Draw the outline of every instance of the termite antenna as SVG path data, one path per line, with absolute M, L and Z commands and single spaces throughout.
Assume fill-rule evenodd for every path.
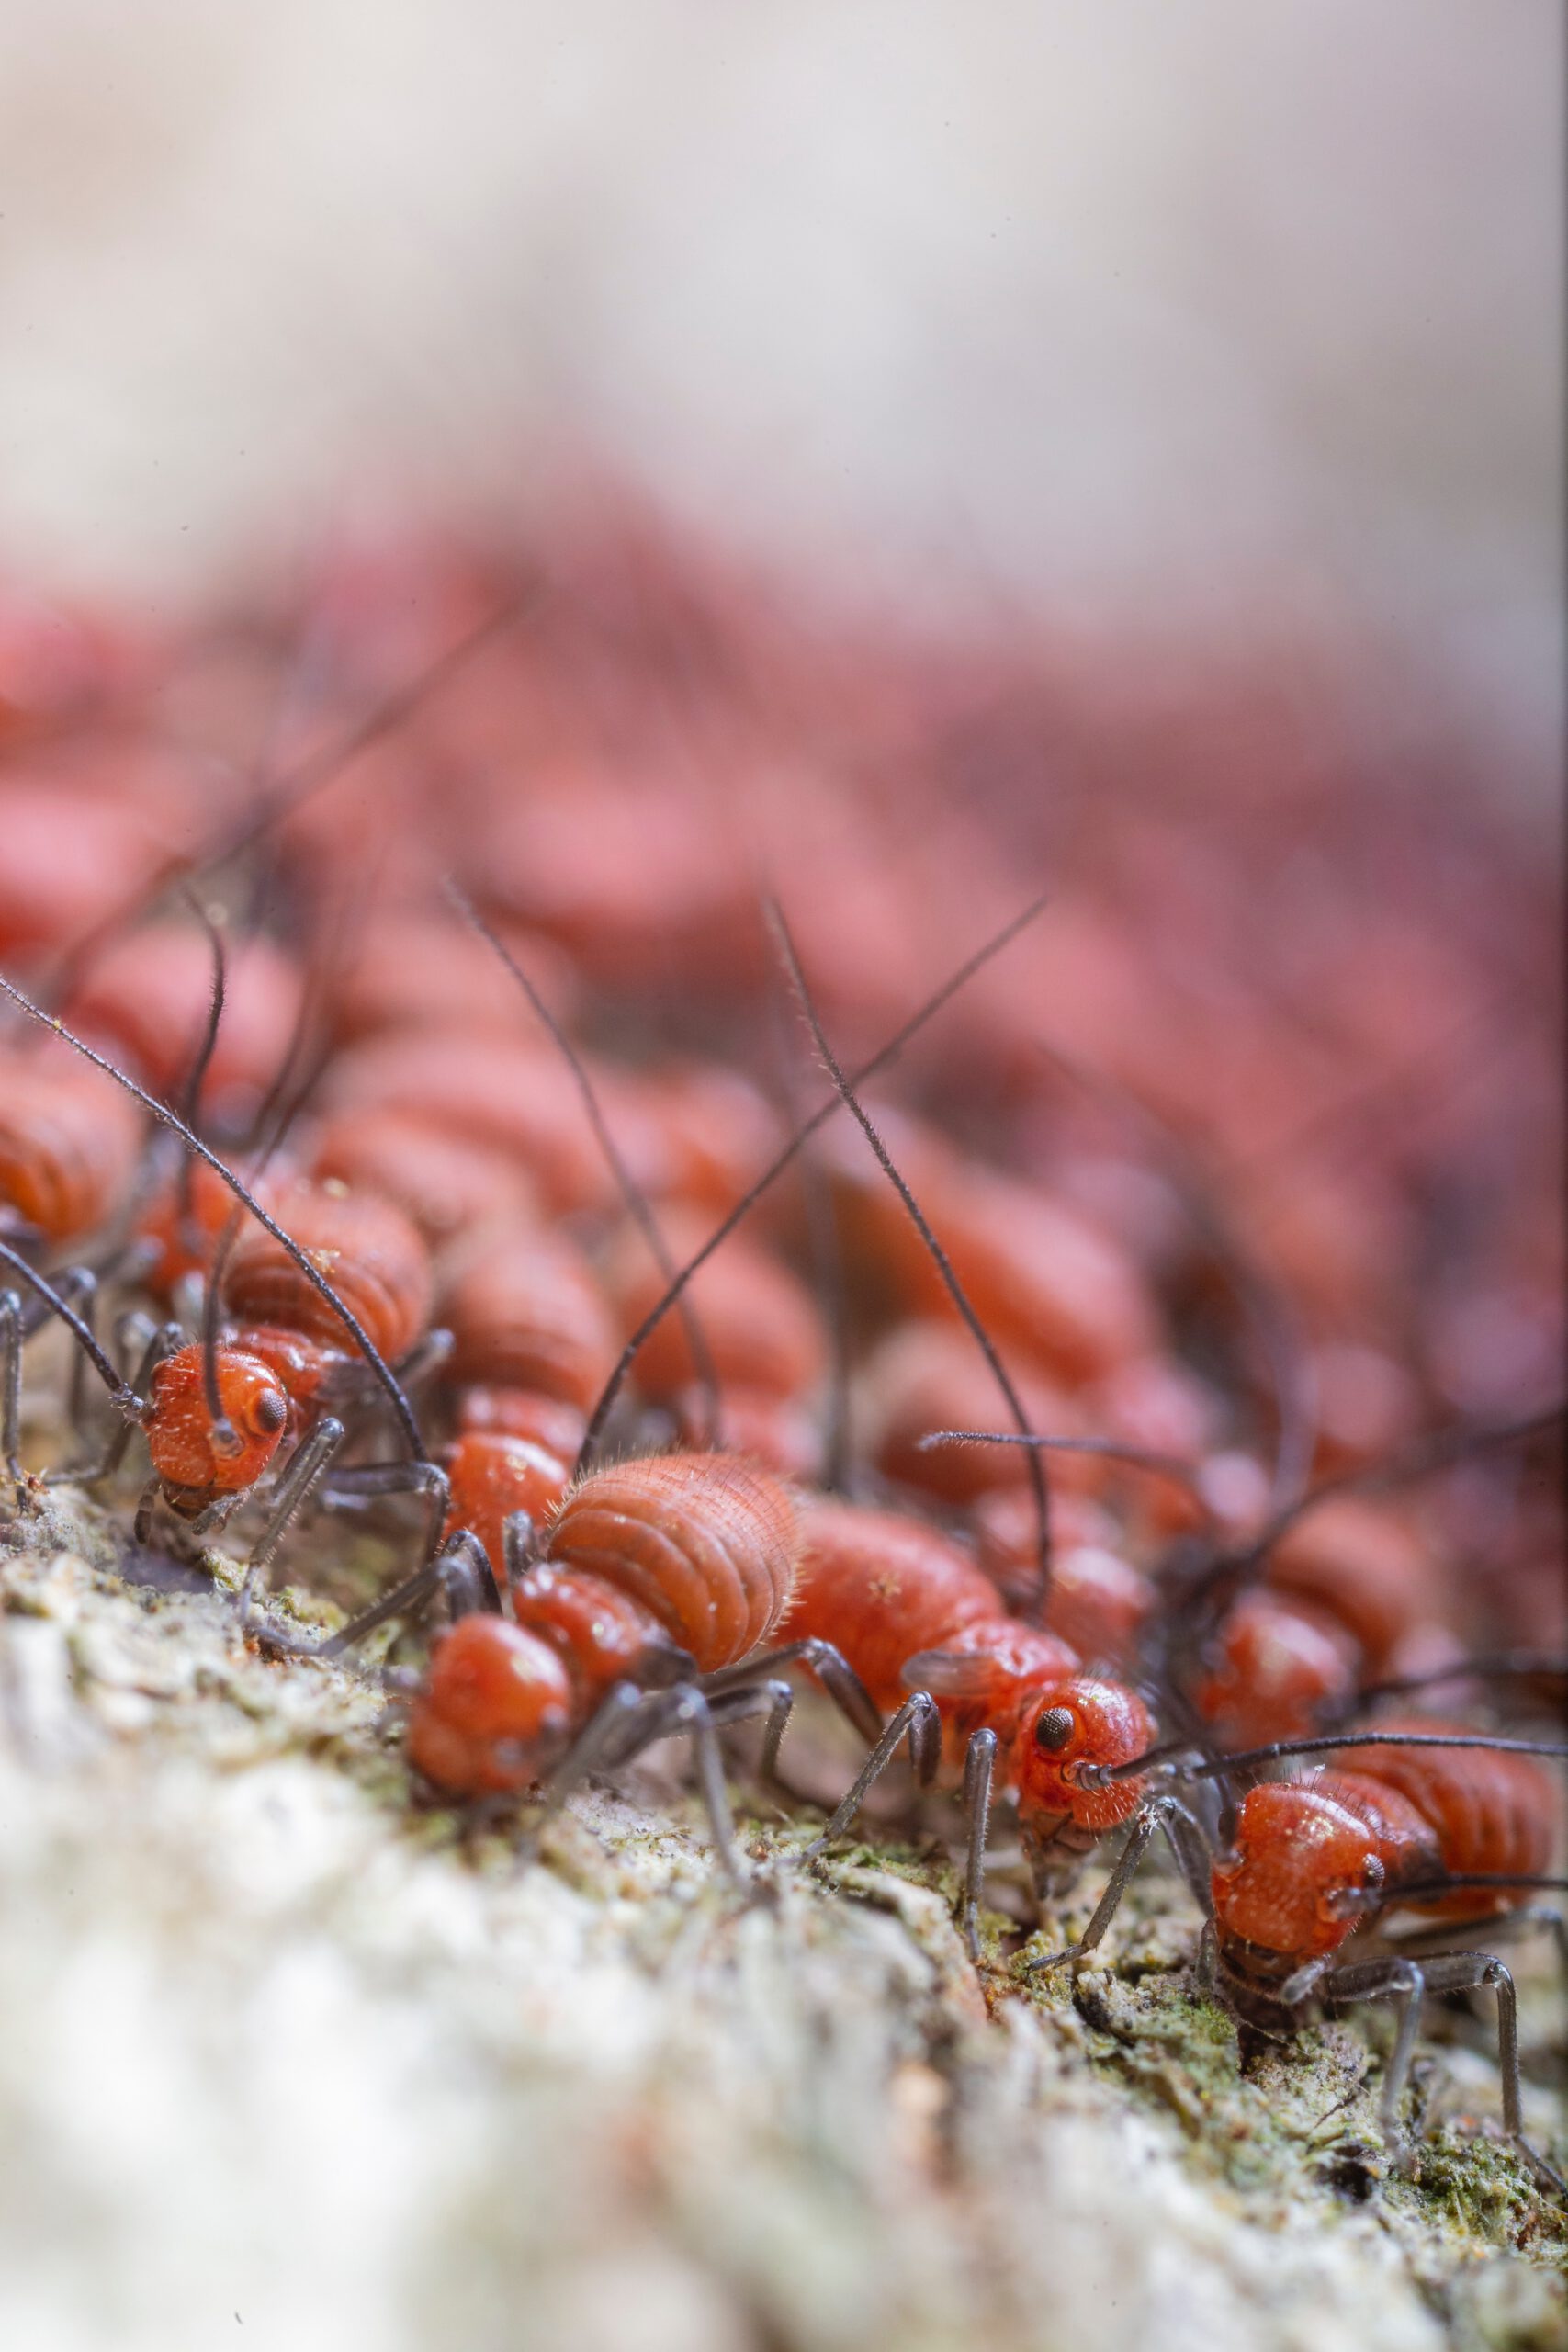
M 211 976 L 209 1012 L 202 1040 L 182 1089 L 177 1106 L 180 1116 L 193 1128 L 197 1123 L 201 1094 L 215 1050 L 226 1004 L 227 964 L 225 946 L 219 924 L 188 888 L 182 888 L 180 895 L 208 935 L 211 962 Z
M 1568 1655 L 1520 1651 L 1481 1655 L 1418 1673 L 1393 1678 L 1363 1686 L 1355 1692 L 1349 1703 L 1356 1708 L 1384 1697 L 1398 1695 L 1451 1681 L 1529 1679 L 1568 1677 Z
M 1212 1522 L 1214 1514 L 1203 1490 L 1201 1474 L 1181 1458 L 1117 1441 L 1095 1437 L 959 1430 L 932 1430 L 918 1441 L 916 1450 L 923 1453 L 952 1446 L 991 1444 L 1080 1453 L 1123 1463 L 1175 1483 L 1200 1507 Z
M 248 818 L 238 823 L 222 822 L 190 853 L 167 857 L 127 901 L 100 919 L 52 967 L 39 992 L 51 1001 L 64 1001 L 81 970 L 101 945 L 115 937 L 181 878 L 190 881 L 243 854 L 274 827 L 338 779 L 362 753 L 400 726 L 494 639 L 532 613 L 549 592 L 547 584 L 536 578 L 336 739 L 306 756 L 272 786 Z
M 901 1173 L 828 1042 L 785 919 L 777 900 L 767 899 L 764 910 L 791 987 L 810 1028 L 819 1056 L 841 1100 L 860 1126 L 886 1176 L 894 1187 L 939 1272 L 955 1307 L 976 1343 L 1014 1419 L 1019 1434 L 1027 1441 L 1032 1434 L 1020 1395 L 995 1345 L 967 1295 L 945 1251 Z M 1038 1521 L 1038 1574 L 1031 1602 L 1031 1614 L 1042 1621 L 1051 1585 L 1051 1529 L 1049 1490 L 1041 1449 L 1032 1446 L 1025 1454 Z
M 167 1105 L 143 1089 L 123 1070 L 37 1004 L 4 974 L 0 974 L 0 989 L 23 1012 L 71 1046 L 137 1101 L 209 1166 L 239 1201 L 275 1238 L 346 1329 L 389 1400 L 412 1459 L 424 1462 L 429 1458 L 409 1400 L 363 1326 L 309 1257 L 261 1204 L 232 1170 Z
M 1213 1557 L 1187 1587 L 1179 1606 L 1193 1629 L 1213 1624 L 1244 1588 L 1258 1577 L 1270 1552 L 1292 1528 L 1324 1503 L 1346 1495 L 1375 1493 L 1415 1483 L 1474 1453 L 1530 1441 L 1568 1418 L 1568 1400 L 1560 1400 L 1550 1407 L 1506 1421 L 1452 1427 L 1427 1434 L 1377 1464 L 1324 1480 L 1277 1514 L 1245 1544 Z
M 241 1442 L 224 1410 L 219 1379 L 219 1340 L 221 1313 L 221 1295 L 228 1260 L 240 1227 L 243 1212 L 238 1204 L 226 1220 L 211 1259 L 202 1298 L 202 1370 L 205 1402 L 211 1424 L 210 1441 L 216 1453 L 231 1456 L 239 1451 Z
M 1486 1873 L 1463 1873 L 1435 1880 L 1398 1883 L 1397 1894 L 1401 1903 L 1441 1895 L 1461 1890 L 1518 1889 L 1538 1892 L 1555 1892 L 1568 1890 L 1568 1877 L 1536 1874 Z
M 1381 1746 L 1485 1750 L 1554 1758 L 1568 1758 L 1568 1742 L 1537 1741 L 1482 1733 L 1414 1733 L 1348 1730 L 1287 1740 L 1182 1767 L 1182 1777 L 1206 1778 L 1271 1762 L 1283 1758 L 1330 1752 L 1342 1748 Z
M 18 1251 L 0 1239 L 0 1261 L 19 1275 L 69 1330 L 106 1385 L 115 1408 L 129 1418 L 140 1418 L 142 1400 L 129 1387 L 86 1323 Z
M 1292 1526 L 1324 1502 L 1347 1494 L 1372 1494 L 1418 1481 L 1475 1453 L 1528 1442 L 1568 1419 L 1568 1397 L 1528 1414 L 1499 1422 L 1461 1424 L 1429 1432 L 1375 1464 L 1323 1481 L 1273 1517 L 1247 1548 L 1247 1560 L 1263 1557 Z
M 690 1282 L 815 1135 L 842 1106 L 836 1097 L 821 1106 L 797 1128 L 774 1159 L 679 1272 L 626 1341 L 589 1419 L 573 1474 L 580 1478 L 592 1467 L 603 1430 L 639 1349 L 683 1294 Z M 1047 901 L 1043 896 L 1035 899 L 967 958 L 870 1059 L 854 1071 L 851 1083 L 858 1087 L 890 1065 L 916 1034 L 976 974 L 1042 913 Z
M 596 1090 L 580 1052 L 536 986 L 453 876 L 446 876 L 443 886 L 457 912 L 487 944 L 519 987 L 562 1057 L 577 1087 L 590 1126 L 628 1214 L 632 1216 L 666 1285 L 675 1283 L 678 1270 L 648 1199 L 611 1133 Z M 703 1396 L 706 1450 L 717 1449 L 721 1421 L 721 1392 L 717 1365 L 692 1301 L 682 1295 L 677 1309 Z
M 1100 1073 L 1088 1069 L 1046 1039 L 1036 1036 L 1036 1048 L 1055 1069 L 1102 1103 L 1121 1122 L 1136 1129 L 1164 1170 L 1192 1225 L 1213 1251 L 1252 1329 L 1273 1395 L 1278 1429 L 1271 1498 L 1278 1510 L 1296 1500 L 1309 1474 L 1315 1436 L 1315 1385 L 1296 1315 L 1282 1291 L 1253 1261 L 1218 1204 L 1214 1186 L 1191 1144 L 1136 1094 Z

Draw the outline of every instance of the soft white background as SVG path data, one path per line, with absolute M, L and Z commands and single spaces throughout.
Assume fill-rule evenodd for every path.
M 0 20 L 0 536 L 10 560 L 158 596 L 251 541 L 298 546 L 352 490 L 408 479 L 487 496 L 585 442 L 737 530 L 807 556 L 859 543 L 928 592 L 975 578 L 1116 605 L 1246 609 L 1257 589 L 1407 639 L 1548 745 L 1556 739 L 1562 95 L 1559 10 L 1545 0 L 606 0 L 570 6 L 522 0 L 5 0 Z

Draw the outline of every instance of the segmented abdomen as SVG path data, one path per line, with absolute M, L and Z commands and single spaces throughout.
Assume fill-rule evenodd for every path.
M 627 1462 L 593 1473 L 568 1495 L 551 1524 L 546 1550 L 553 1566 L 587 1571 L 637 1601 L 705 1673 L 743 1658 L 775 1629 L 789 1600 L 797 1548 L 797 1514 L 791 1492 L 763 1470 L 734 1456 L 678 1454 Z

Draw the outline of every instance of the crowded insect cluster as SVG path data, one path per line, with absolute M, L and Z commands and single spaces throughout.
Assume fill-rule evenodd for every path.
M 1565 1934 L 1562 1917 L 1561 1234 L 1550 983 L 1553 915 L 1505 827 L 1484 825 L 1464 781 L 1312 710 L 1310 675 L 1178 689 L 1153 651 L 1133 676 L 1020 629 L 958 643 L 802 609 L 670 533 L 623 516 L 509 552 L 424 536 L 334 548 L 288 596 L 232 605 L 164 644 L 6 592 L 0 611 L 0 1410 L 11 1542 L 67 1494 L 118 1532 L 128 1577 L 171 1564 L 231 1591 L 236 1639 L 381 1681 L 405 1725 L 411 1793 L 528 1839 L 581 1788 L 675 1736 L 686 1744 L 721 1871 L 754 1883 L 730 1789 L 820 1815 L 795 1848 L 808 1867 L 868 1815 L 963 1844 L 959 1926 L 992 2000 L 1025 1998 L 1099 1948 L 1156 1832 L 1192 1895 L 1191 1981 L 1258 2041 L 1283 2041 L 1315 2006 L 1393 2005 L 1380 2118 L 1395 2165 L 1415 2144 L 1408 2094 L 1427 1993 L 1493 1996 L 1505 2132 L 1543 2191 L 1562 2193 L 1562 2156 L 1526 2135 L 1510 1940 Z M 1076 1943 L 1052 1928 L 1085 1864 L 1110 1871 Z M 62 1385 L 72 1440 L 28 1405 Z M 822 1722 L 791 1727 L 801 1680 Z

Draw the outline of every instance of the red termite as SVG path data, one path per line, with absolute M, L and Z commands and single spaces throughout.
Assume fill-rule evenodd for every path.
M 406 1461 L 359 1465 L 338 1476 L 344 1492 L 418 1492 L 430 1499 L 438 1527 L 446 1482 L 429 1459 L 407 1398 L 385 1359 L 403 1352 L 425 1326 L 431 1286 L 428 1255 L 417 1234 L 390 1204 L 302 1186 L 290 1202 L 290 1216 L 303 1218 L 309 1239 L 303 1246 L 179 1116 L 0 975 L 0 990 L 151 1113 L 225 1183 L 254 1223 L 236 1243 L 224 1290 L 242 1322 L 237 1337 L 219 1341 L 220 1280 L 209 1275 L 206 1332 L 200 1345 L 181 1345 L 177 1326 L 154 1334 L 135 1385 L 150 1384 L 137 1415 L 147 1432 L 155 1475 L 137 1513 L 137 1540 L 143 1540 L 159 1494 L 198 1530 L 219 1524 L 272 1465 L 296 1406 L 313 1421 L 274 1494 L 269 1519 L 248 1566 L 244 1594 L 344 1439 L 344 1424 L 322 1408 L 354 1363 L 340 1336 L 345 1332 L 392 1406 L 409 1451 Z M 130 1426 L 118 1430 L 101 1462 L 72 1475 L 86 1482 L 109 1475 L 123 1456 Z M 125 1390 L 112 1366 L 92 1359 L 117 1396 Z M 324 1261 L 339 1277 L 335 1286 L 321 1271 Z
M 756 1464 L 728 1455 L 675 1454 L 631 1461 L 591 1474 L 557 1502 L 536 1543 L 519 1537 L 515 1502 L 528 1473 L 540 1503 L 549 1500 L 558 1464 L 525 1441 L 492 1437 L 489 1444 L 529 1453 L 502 1464 L 488 1502 L 478 1440 L 467 1440 L 461 1492 L 468 1522 L 434 1563 L 323 1648 L 333 1656 L 380 1619 L 412 1607 L 439 1582 L 459 1614 L 437 1641 L 410 1717 L 410 1759 L 435 1788 L 465 1800 L 522 1792 L 549 1776 L 546 1808 L 552 1811 L 591 1770 L 624 1765 L 649 1745 L 682 1731 L 692 1736 L 716 1848 L 729 1876 L 740 1876 L 716 1736 L 721 1724 L 765 1713 L 764 1770 L 772 1770 L 794 1700 L 779 1668 L 808 1664 L 864 1736 L 874 1736 L 879 1720 L 868 1697 L 832 1645 L 802 1638 L 765 1650 L 788 1605 L 797 1555 L 797 1510 L 790 1488 Z M 506 1616 L 479 1540 L 506 1555 Z
M 1079 1782 L 1085 1766 L 1123 1763 L 1151 1747 L 1155 1722 L 1142 1699 L 1128 1685 L 1081 1671 L 1079 1657 L 1057 1635 L 1005 1615 L 993 1583 L 956 1546 L 930 1527 L 894 1513 L 821 1500 L 807 1511 L 800 1566 L 786 1630 L 835 1643 L 879 1705 L 896 1710 L 853 1784 L 809 1854 L 846 1830 L 876 1779 L 908 1736 L 923 1780 L 937 1770 L 939 1741 L 961 1766 L 970 1824 L 962 1926 L 972 1954 L 978 1951 L 978 1913 L 994 1782 L 1015 1789 L 1026 1851 L 1040 1896 L 1072 1876 L 1100 1837 L 1137 1812 L 1143 1783 L 1125 1778 L 1091 1790 Z
M 1399 2145 L 1399 2109 L 1425 1994 L 1490 1985 L 1497 1992 L 1505 2129 L 1539 2178 L 1562 2193 L 1568 2185 L 1527 2141 L 1522 2127 L 1515 1996 L 1510 1973 L 1492 1952 L 1447 1951 L 1419 1961 L 1412 1954 L 1432 1949 L 1427 1937 L 1389 1955 L 1337 1965 L 1334 1956 L 1353 1933 L 1404 1907 L 1472 1926 L 1483 1919 L 1496 1936 L 1547 1920 L 1562 1935 L 1561 1916 L 1506 1910 L 1508 1901 L 1531 1889 L 1568 1884 L 1544 1876 L 1563 1831 L 1563 1791 L 1540 1759 L 1568 1755 L 1568 1745 L 1457 1731 L 1441 1721 L 1413 1716 L 1364 1730 L 1285 1741 L 1173 1770 L 1192 1777 L 1229 1776 L 1291 1757 L 1340 1750 L 1339 1765 L 1294 1781 L 1263 1781 L 1241 1798 L 1225 1848 L 1212 1858 L 1202 1901 L 1211 1917 L 1201 1968 L 1247 2022 L 1274 2034 L 1293 2030 L 1311 2002 L 1395 2001 L 1400 2008 L 1398 2036 L 1383 2078 L 1380 2113 L 1386 2138 Z M 1077 1962 L 1100 1940 L 1156 1823 L 1168 1815 L 1191 1819 L 1168 1794 L 1147 1803 L 1079 1943 L 1028 1965 L 1033 1971 Z

